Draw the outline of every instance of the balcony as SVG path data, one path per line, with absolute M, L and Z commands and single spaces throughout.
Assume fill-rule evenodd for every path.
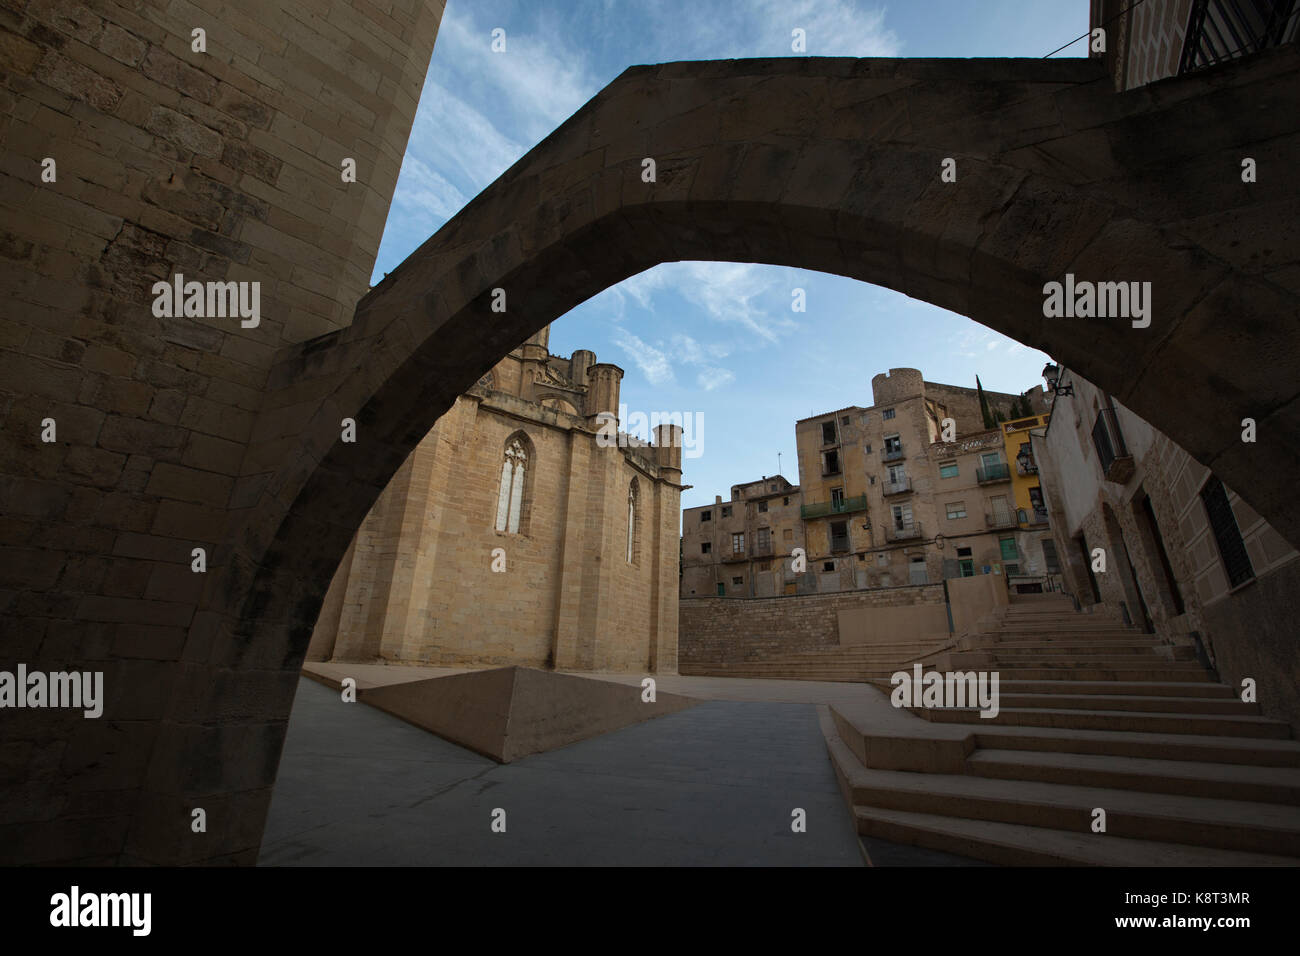
M 882 462 L 891 462 L 901 460 L 906 456 L 900 443 L 897 447 L 891 448 L 888 447 L 882 448 L 881 455 Z
M 771 557 L 773 550 L 770 540 L 766 543 L 759 541 L 751 548 L 750 555 L 753 557 Z
M 831 536 L 830 547 L 831 552 L 836 554 L 843 553 L 847 553 L 850 549 L 850 538 L 846 535 L 844 536 Z
M 1021 476 L 1028 476 L 1039 474 L 1039 469 L 1035 461 L 1031 458 L 1018 458 L 1016 459 L 1017 473 Z
M 887 496 L 910 493 L 912 492 L 912 484 L 910 478 L 905 478 L 900 481 L 894 482 L 886 482 L 882 483 L 882 495 Z
M 745 551 L 733 551 L 724 553 L 721 558 L 721 563 L 739 563 L 747 561 L 749 556 Z
M 920 522 L 899 523 L 895 522 L 887 527 L 887 536 L 890 541 L 900 541 L 920 538 L 922 534 L 922 526 Z
M 991 513 L 985 512 L 985 524 L 987 529 L 995 529 L 1014 528 L 1018 526 L 1018 516 L 1014 513 L 1010 511 L 996 511 Z
M 1005 462 L 977 468 L 977 482 L 981 485 L 1010 481 L 1010 468 Z
M 863 495 L 830 502 L 823 502 L 800 505 L 801 518 L 807 519 L 833 515 L 853 513 L 867 510 L 867 497 Z
M 1133 476 L 1135 469 L 1134 459 L 1127 449 L 1113 406 L 1100 409 L 1092 431 L 1093 444 L 1098 454 L 1099 462 L 1105 480 L 1123 484 Z

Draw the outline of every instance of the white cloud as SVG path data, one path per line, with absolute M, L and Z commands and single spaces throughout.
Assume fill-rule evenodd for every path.
M 725 368 L 713 367 L 708 367 L 698 373 L 696 380 L 698 387 L 706 391 L 711 391 L 730 384 L 734 381 L 735 377 L 733 373 Z
M 790 49 L 791 29 L 802 28 L 806 33 L 807 53 L 813 56 L 898 57 L 903 46 L 897 35 L 884 26 L 885 9 L 859 10 L 857 5 L 843 0 L 761 0 L 759 6 L 765 11 L 763 17 L 773 24 L 773 30 L 780 29 L 786 50 Z
M 616 344 L 626 352 L 651 385 L 662 385 L 674 382 L 674 375 L 671 361 L 665 352 L 647 343 L 625 329 L 617 328 L 615 336 Z
M 562 31 L 543 23 L 534 34 L 517 30 L 507 22 L 474 22 L 454 4 L 444 16 L 437 41 L 438 55 L 451 56 L 458 74 L 473 83 L 478 101 L 491 101 L 509 116 L 510 124 L 524 136 L 532 147 L 600 90 L 601 84 L 590 70 L 585 52 L 569 45 Z M 506 30 L 504 52 L 492 52 L 492 30 L 499 26 Z
M 467 203 L 468 199 L 458 188 L 414 155 L 409 152 L 403 163 L 395 194 L 398 203 L 407 215 L 416 215 L 422 212 L 438 221 L 434 228 L 448 219 Z

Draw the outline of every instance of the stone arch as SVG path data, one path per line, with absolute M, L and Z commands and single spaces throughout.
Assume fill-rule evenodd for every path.
M 1300 541 L 1300 516 L 1287 508 L 1300 440 L 1300 280 L 1288 254 L 1274 246 L 1295 206 L 1287 176 L 1266 177 L 1246 190 L 1233 174 L 1247 147 L 1283 169 L 1300 164 L 1291 88 L 1300 53 L 1285 47 L 1223 68 L 1115 95 L 1101 63 L 1093 60 L 920 60 L 791 59 L 677 63 L 630 68 L 475 199 L 361 301 L 351 327 L 282 352 L 271 372 L 249 459 L 272 462 L 252 491 L 192 626 L 208 656 L 176 677 L 168 733 L 154 748 L 143 818 L 181 815 L 198 786 L 184 775 L 189 753 L 210 751 L 213 714 L 232 726 L 271 722 L 284 730 L 301 660 L 329 578 L 366 510 L 432 423 L 509 350 L 591 295 L 660 262 L 693 259 L 772 263 L 831 272 L 888 287 L 969 317 L 1049 354 L 1107 390 L 1210 466 L 1293 542 Z M 1043 285 L 1068 273 L 1090 280 L 1151 280 L 1157 311 L 1151 327 L 1043 318 Z M 1249 413 L 1279 440 L 1242 447 L 1238 422 Z M 274 776 L 274 761 L 246 779 L 253 815 Z M 358 442 L 338 442 L 338 421 L 356 417 Z M 245 850 L 248 830 L 211 841 Z M 941 162 L 957 159 L 957 182 L 940 181 Z M 495 288 L 509 292 L 506 313 L 490 310 Z M 656 158 L 657 181 L 641 180 L 644 157 Z

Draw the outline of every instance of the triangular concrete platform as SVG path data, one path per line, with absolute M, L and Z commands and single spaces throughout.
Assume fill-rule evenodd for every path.
M 684 710 L 698 701 L 671 694 L 657 693 L 655 703 L 642 702 L 642 687 L 524 667 L 510 666 L 359 689 L 357 699 L 461 746 L 503 763 L 531 754 L 546 751 L 648 719 Z

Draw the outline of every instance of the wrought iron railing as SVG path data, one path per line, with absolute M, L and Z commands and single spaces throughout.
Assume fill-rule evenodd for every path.
M 887 496 L 912 492 L 912 483 L 910 478 L 905 478 L 897 481 L 889 481 L 882 483 L 882 495 Z
M 896 522 L 888 526 L 888 538 L 893 541 L 898 541 L 922 537 L 922 527 L 921 522 L 914 522 L 904 523 Z
M 978 483 L 983 484 L 1010 480 L 1010 470 L 1008 465 L 1004 463 L 1000 463 L 992 465 L 985 466 L 977 469 L 977 479 Z
M 1205 68 L 1294 40 L 1300 23 L 1300 4 L 1293 0 L 1193 0 L 1178 69 L 1179 75 Z
M 805 504 L 801 505 L 801 518 L 813 518 L 836 514 L 844 514 L 867 510 L 867 497 L 863 495 L 834 501 Z

